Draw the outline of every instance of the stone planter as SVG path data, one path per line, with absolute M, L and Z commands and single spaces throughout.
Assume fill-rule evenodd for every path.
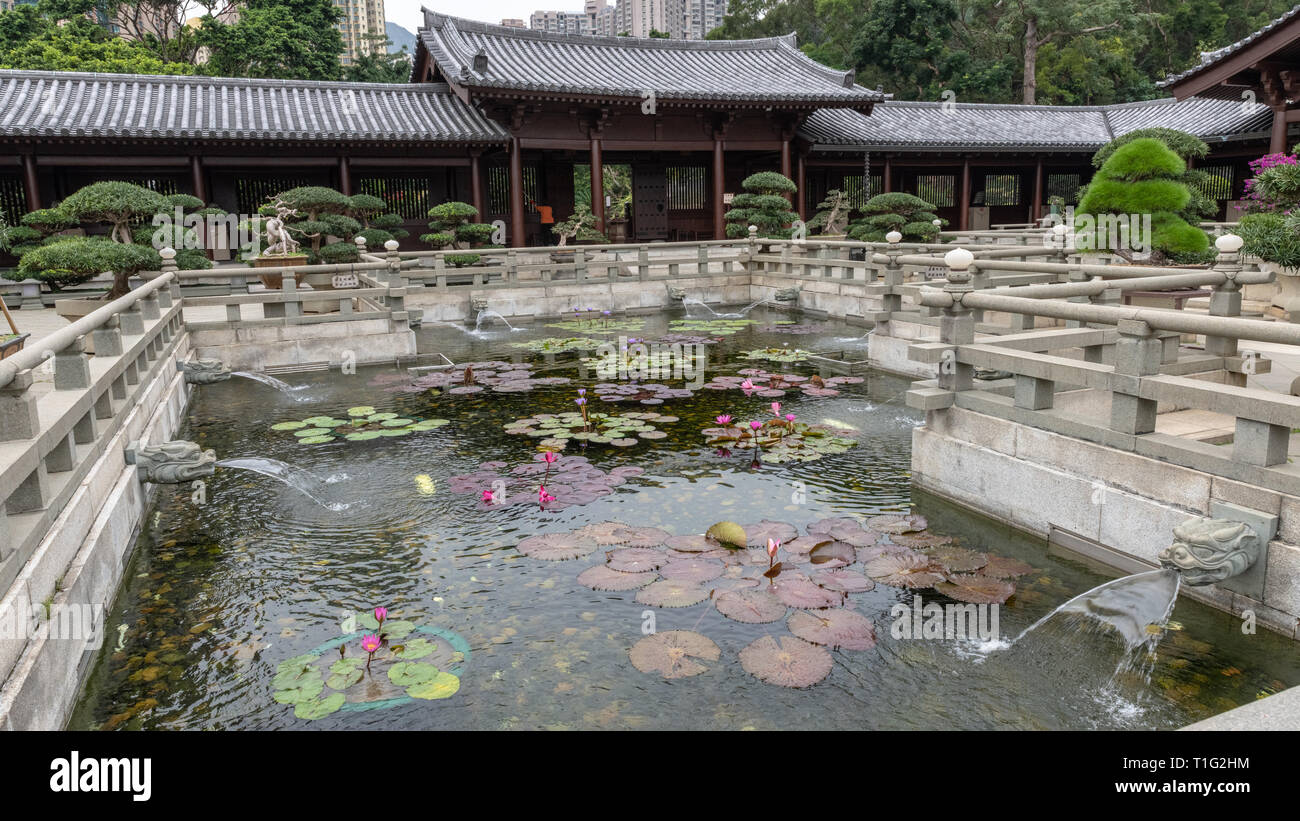
M 24 333 L 4 338 L 0 338 L 0 359 L 6 358 L 14 354 L 23 349 L 26 340 L 30 337 L 30 333 Z
M 1260 261 L 1260 270 L 1275 274 L 1275 281 L 1272 285 L 1247 286 L 1243 294 L 1244 298 L 1268 299 L 1272 308 L 1279 312 L 1284 312 L 1290 315 L 1293 321 L 1300 320 L 1300 271 L 1287 269 L 1274 263 Z
M 613 219 L 607 220 L 606 225 L 607 229 L 606 233 L 611 243 L 616 244 L 623 244 L 627 242 L 628 234 L 628 219 Z
M 274 268 L 306 265 L 308 260 L 307 255 L 288 255 L 284 256 L 258 257 L 252 260 L 253 268 Z M 259 275 L 261 282 L 267 289 L 278 290 L 282 288 L 282 275 L 278 273 Z M 304 275 L 295 274 L 295 283 L 302 283 L 305 279 Z

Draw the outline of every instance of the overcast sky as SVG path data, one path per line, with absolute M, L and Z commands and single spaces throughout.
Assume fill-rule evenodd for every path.
M 495 23 L 504 18 L 519 18 L 527 21 L 533 11 L 540 9 L 581 10 L 584 4 L 582 0 L 477 0 L 473 4 L 440 2 L 436 0 L 385 0 L 386 19 L 397 23 L 414 33 L 424 22 L 420 11 L 423 6 L 455 16 Z

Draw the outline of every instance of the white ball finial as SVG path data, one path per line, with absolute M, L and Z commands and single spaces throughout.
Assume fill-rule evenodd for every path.
M 1068 229 L 1066 225 L 1062 223 L 1058 223 L 1052 227 L 1052 231 L 1057 237 L 1063 236 L 1067 233 Z
M 361 235 L 357 235 L 353 241 L 357 245 L 359 249 L 364 249 L 366 245 L 366 238 Z
M 177 254 L 176 250 L 170 247 L 163 247 L 159 252 L 160 257 L 165 260 L 171 260 L 175 258 Z
M 750 224 L 748 228 L 749 233 L 756 233 L 758 229 L 756 225 L 755 225 Z
M 896 244 L 900 242 L 902 238 L 902 234 L 897 231 L 889 231 L 884 238 L 891 244 Z
M 399 247 L 399 243 L 394 239 L 390 239 L 384 243 L 385 250 L 391 251 L 396 251 Z
M 932 223 L 935 227 L 940 228 L 942 227 L 942 219 L 937 218 L 933 220 L 932 219 Z
M 947 253 L 944 258 L 946 264 L 950 269 L 958 271 L 965 271 L 974 262 L 974 255 L 969 251 L 960 247 L 952 250 Z
M 1228 233 L 1218 237 L 1215 241 L 1215 246 L 1220 252 L 1227 253 L 1234 253 L 1240 250 L 1244 242 L 1243 238 L 1235 234 Z

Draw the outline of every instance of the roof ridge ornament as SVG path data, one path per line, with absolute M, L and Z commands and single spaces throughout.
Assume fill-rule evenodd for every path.
M 489 59 L 484 47 L 480 46 L 473 58 L 473 65 L 474 71 L 480 75 L 487 74 Z

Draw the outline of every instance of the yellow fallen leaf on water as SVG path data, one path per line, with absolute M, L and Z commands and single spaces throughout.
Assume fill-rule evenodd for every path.
M 427 474 L 421 474 L 414 477 L 415 483 L 420 494 L 426 496 L 433 495 L 436 490 L 436 484 L 432 477 Z

